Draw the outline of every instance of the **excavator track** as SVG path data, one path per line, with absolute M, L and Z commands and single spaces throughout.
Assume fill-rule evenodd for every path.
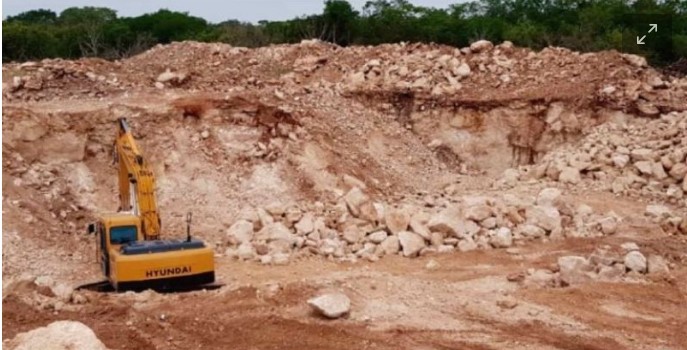
M 226 285 L 224 283 L 213 283 L 202 285 L 196 285 L 182 286 L 173 288 L 169 287 L 165 288 L 154 288 L 155 292 L 166 293 L 189 292 L 193 291 L 206 290 L 216 290 Z M 116 291 L 110 283 L 106 280 L 101 281 L 84 284 L 76 287 L 76 290 L 86 290 L 105 293 L 110 292 L 114 292 Z
M 115 290 L 114 289 L 110 283 L 106 280 L 102 281 L 101 281 L 84 284 L 81 285 L 76 287 L 76 290 L 87 290 L 99 292 L 112 292 Z

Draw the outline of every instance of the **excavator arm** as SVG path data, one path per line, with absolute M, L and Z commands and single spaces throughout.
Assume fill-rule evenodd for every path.
M 155 187 L 155 180 L 154 175 L 147 162 L 142 155 L 136 143 L 125 118 L 119 118 L 117 136 L 115 142 L 115 159 L 119 169 L 119 185 L 120 211 L 126 211 L 140 217 L 143 236 L 145 240 L 159 240 L 161 222 L 158 210 L 154 191 Z

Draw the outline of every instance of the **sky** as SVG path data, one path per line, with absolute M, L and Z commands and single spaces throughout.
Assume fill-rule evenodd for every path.
M 135 16 L 156 11 L 163 8 L 175 11 L 187 12 L 191 15 L 203 18 L 214 23 L 220 22 L 230 19 L 237 19 L 243 21 L 256 23 L 260 20 L 284 20 L 293 18 L 297 16 L 321 13 L 323 6 L 324 0 L 224 0 L 177 0 L 173 1 L 157 0 L 2 0 L 2 18 L 30 10 L 43 8 L 52 10 L 58 13 L 69 7 L 81 7 L 85 6 L 106 7 L 115 9 L 119 17 Z M 411 0 L 410 2 L 416 5 L 430 7 L 445 8 L 454 3 L 461 2 L 457 0 Z M 368 0 L 348 0 L 359 12 Z

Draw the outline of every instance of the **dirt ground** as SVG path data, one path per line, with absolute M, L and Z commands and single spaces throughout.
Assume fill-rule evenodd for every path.
M 687 205 L 677 182 L 655 181 L 638 167 L 631 176 L 645 177 L 617 192 L 611 184 L 623 176 L 611 163 L 596 168 L 585 165 L 577 184 L 548 178 L 555 161 L 588 162 L 580 152 L 595 149 L 599 132 L 612 142 L 620 134 L 629 153 L 644 135 L 660 135 L 642 145 L 664 153 L 654 157 L 657 165 L 674 150 L 687 149 L 685 129 L 674 133 L 662 122 L 685 126 L 687 80 L 664 76 L 617 53 L 579 54 L 555 47 L 536 53 L 502 44 L 486 52 L 459 52 L 440 46 L 345 48 L 310 42 L 251 50 L 196 43 L 174 43 L 117 63 L 85 60 L 3 65 L 3 341 L 58 320 L 82 321 L 111 349 L 687 349 L 687 238 L 680 223 Z M 461 252 L 455 238 L 448 253 L 439 253 L 429 238 L 416 257 L 404 257 L 404 251 L 372 258 L 356 252 L 363 244 L 346 244 L 343 258 L 304 247 L 294 248 L 286 264 L 262 263 L 260 259 L 237 259 L 227 233 L 247 208 L 270 208 L 274 201 L 298 206 L 300 212 L 321 214 L 334 235 L 344 235 L 338 209 L 351 187 L 361 187 L 369 197 L 390 207 L 411 205 L 433 213 L 467 196 L 534 198 L 545 188 L 558 188 L 573 208 L 585 203 L 595 215 L 617 217 L 618 226 L 609 233 L 574 234 L 575 227 L 564 219 L 564 235 L 531 239 L 517 236 L 509 248 L 485 246 Z M 94 243 L 84 229 L 97 213 L 117 208 L 116 175 L 111 153 L 116 118 L 126 116 L 156 175 L 165 236 L 184 236 L 184 215 L 190 208 L 194 213 L 193 233 L 214 248 L 219 289 L 181 293 L 100 293 L 83 290 L 60 302 L 50 289 L 60 284 L 72 287 L 101 279 Z M 528 283 L 536 270 L 559 274 L 559 256 L 590 256 L 601 246 L 616 249 L 634 241 L 644 255 L 655 255 L 666 262 L 667 273 L 624 273 L 617 279 L 592 278 L 572 285 Z M 351 300 L 350 314 L 332 321 L 317 314 L 306 302 L 313 296 L 330 291 L 343 291 Z M 431 88 L 452 68 L 422 62 L 450 62 L 441 55 L 455 55 L 473 70 L 457 84 L 451 78 L 441 92 Z M 402 65 L 431 77 L 430 82 L 391 77 Z M 673 212 L 662 222 L 646 214 L 648 204 L 662 204 Z M 168 69 L 188 75 L 162 82 L 158 75 Z M 516 168 L 520 177 L 509 182 L 505 174 Z M 546 176 L 530 177 L 547 163 Z M 560 88 L 572 78 L 575 89 Z

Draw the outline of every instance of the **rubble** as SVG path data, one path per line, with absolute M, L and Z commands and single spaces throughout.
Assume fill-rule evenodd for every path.
M 629 278 L 637 278 L 647 274 L 654 275 L 670 275 L 670 270 L 668 264 L 662 256 L 653 254 L 647 259 L 634 242 L 627 242 L 618 247 L 613 247 L 606 245 L 598 246 L 588 257 L 582 256 L 559 256 L 556 266 L 550 269 L 529 269 L 523 274 L 517 274 L 523 278 L 508 278 L 509 281 L 533 287 L 567 287 L 595 281 L 610 281 L 617 282 Z
M 684 178 L 687 173 L 687 143 L 687 112 L 672 112 L 651 120 L 637 119 L 624 123 L 606 123 L 594 128 L 578 144 L 562 147 L 551 153 L 546 154 L 539 162 L 544 168 L 551 170 L 547 174 L 548 179 L 563 183 L 583 185 L 580 189 L 584 188 L 609 191 L 616 194 L 647 197 L 685 207 L 684 201 L 680 200 L 684 194 Z M 647 215 L 660 219 L 670 216 L 670 211 L 664 204 L 647 206 Z M 576 169 L 575 165 L 584 165 L 581 172 Z
M 284 210 L 269 209 L 285 215 L 270 216 L 267 209 L 258 208 L 256 212 L 263 216 L 266 225 L 259 231 L 251 236 L 250 222 L 239 218 L 227 231 L 236 232 L 240 229 L 249 230 L 244 233 L 232 233 L 231 237 L 251 237 L 248 242 L 235 238 L 226 240 L 230 248 L 225 255 L 265 263 L 264 255 L 269 253 L 292 254 L 299 252 L 306 254 L 315 253 L 345 261 L 350 259 L 350 254 L 375 261 L 385 255 L 395 255 L 400 251 L 404 257 L 414 257 L 425 254 L 451 252 L 455 250 L 465 252 L 477 249 L 508 248 L 519 242 L 538 239 L 603 235 L 610 235 L 616 233 L 619 222 L 614 213 L 607 215 L 595 214 L 592 209 L 583 205 L 574 214 L 571 210 L 560 189 L 548 188 L 541 190 L 536 198 L 516 199 L 510 196 L 499 197 L 467 196 L 457 197 L 457 204 L 420 209 L 417 202 L 403 202 L 392 205 L 378 203 L 377 207 L 386 207 L 383 217 L 376 215 L 362 215 L 361 207 L 372 202 L 369 196 L 355 186 L 331 209 L 324 208 L 324 212 L 339 212 L 341 221 L 329 221 L 315 212 L 307 209 L 296 217 L 289 219 Z M 564 221 L 558 206 L 573 219 Z M 248 213 L 250 209 L 243 209 L 241 213 Z M 325 225 L 314 225 L 317 221 Z

